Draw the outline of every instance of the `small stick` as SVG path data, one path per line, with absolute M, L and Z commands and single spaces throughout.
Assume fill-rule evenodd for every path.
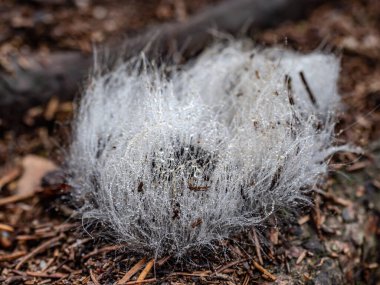
M 243 282 L 243 285 L 248 285 L 250 281 L 250 277 L 249 274 L 246 274 Z
M 254 278 L 254 276 L 252 272 L 251 268 L 248 262 L 244 262 L 243 265 L 243 266 L 246 270 L 248 274 L 251 278 Z
M 60 235 L 60 236 L 53 238 L 43 243 L 21 259 L 14 269 L 19 270 L 22 265 L 31 258 L 36 255 L 44 251 L 49 248 L 53 247 L 54 246 L 58 243 L 59 240 L 63 238 L 63 235 Z
M 84 256 L 83 255 L 83 259 L 88 259 L 88 258 L 101 253 L 104 253 L 117 250 L 121 248 L 125 247 L 125 245 L 116 245 L 114 246 L 106 246 L 100 249 L 96 249 L 93 251 L 89 253 Z
M 126 285 L 141 284 L 146 283 L 150 283 L 157 282 L 157 279 L 155 278 L 150 278 L 152 279 L 147 279 L 139 281 L 138 280 L 136 281 L 132 281 L 125 283 Z
M 352 205 L 352 201 L 339 197 L 337 197 L 334 195 L 330 193 L 326 192 L 322 190 L 316 189 L 314 189 L 315 192 L 323 196 L 324 198 L 329 199 L 333 202 L 339 205 L 347 207 Z
M 222 272 L 227 269 L 243 262 L 247 261 L 248 259 L 247 257 L 246 259 L 242 259 L 234 261 L 231 262 L 225 265 L 220 267 L 217 269 L 216 269 L 215 273 L 219 273 Z
M 21 173 L 21 169 L 20 167 L 17 167 L 13 168 L 9 171 L 3 176 L 0 179 L 0 189 L 1 191 L 2 187 L 16 179 Z
M 299 265 L 303 260 L 306 256 L 307 252 L 305 249 L 299 256 L 297 259 L 296 264 Z
M 6 261 L 10 261 L 16 259 L 17 259 L 25 255 L 27 253 L 24 251 L 17 251 L 19 252 L 15 252 L 11 254 L 5 255 L 0 255 L 0 262 Z
M 303 72 L 301 72 L 303 71 L 299 72 L 299 74 L 301 78 L 302 83 L 303 83 L 307 92 L 309 96 L 310 100 L 314 106 L 318 106 L 317 105 L 316 99 L 307 81 Z
M 313 208 L 312 215 L 313 213 L 312 217 L 317 231 L 317 233 L 320 239 L 323 239 L 322 231 L 321 230 L 322 222 L 322 218 L 320 209 L 320 205 L 321 199 L 319 195 L 316 195 L 315 200 L 315 204 Z
M 54 257 L 50 259 L 49 260 L 46 264 L 45 268 L 40 272 L 43 272 L 44 273 L 48 271 L 51 265 L 56 261 L 55 257 Z
M 258 240 L 257 234 L 255 229 L 252 229 L 254 239 L 255 243 L 256 253 L 258 257 L 259 261 L 259 262 L 262 266 L 264 264 L 261 253 L 261 247 Z
M 64 278 L 68 276 L 68 274 L 59 273 L 49 274 L 38 272 L 27 271 L 26 274 L 26 275 L 34 277 L 44 278 L 48 278 L 59 279 Z
M 170 255 L 165 257 L 164 257 L 157 261 L 156 263 L 156 267 L 159 267 L 166 263 L 171 257 Z
M 209 187 L 207 186 L 193 186 L 193 185 L 189 183 L 188 188 L 190 189 L 188 190 L 197 191 L 205 191 L 209 189 Z
M 138 262 L 124 275 L 122 279 L 120 279 L 117 283 L 118 285 L 126 283 L 132 276 L 138 272 L 145 263 L 146 261 L 146 257 L 145 257 Z
M 306 215 L 298 219 L 298 224 L 301 225 L 305 224 L 306 223 L 310 220 L 310 215 Z
M 194 228 L 195 228 L 202 224 L 203 222 L 201 218 L 196 219 L 193 223 L 192 221 L 191 227 Z
M 50 233 L 48 236 L 44 236 L 30 235 L 20 235 L 16 236 L 16 240 L 19 241 L 26 241 L 35 240 L 39 240 L 43 238 L 46 238 L 55 236 L 55 235 L 53 232 L 51 236 Z
M 34 195 L 34 193 L 29 193 L 27 194 L 18 194 L 3 198 L 0 199 L 0 206 L 3 206 L 8 204 L 15 203 L 21 201 L 26 200 L 33 197 Z
M 92 269 L 89 270 L 90 276 L 90 277 L 92 281 L 95 285 L 100 285 L 99 281 L 98 281 L 96 276 Z
M 68 274 L 60 273 L 48 274 L 41 272 L 26 271 L 26 272 L 21 271 L 17 270 L 12 270 L 10 271 L 18 275 L 24 276 L 29 276 L 43 278 L 48 278 L 59 279 L 64 278 L 68 276 Z
M 0 230 L 6 231 L 9 232 L 14 232 L 14 228 L 8 225 L 4 224 L 1 224 L 0 222 Z
M 263 267 L 259 264 L 256 261 L 252 260 L 253 264 L 255 267 L 257 269 L 271 280 L 274 281 L 277 279 L 277 278 Z
M 289 75 L 285 75 L 285 83 L 287 88 L 287 92 L 290 105 L 294 105 L 293 91 L 292 86 L 292 79 Z
M 137 280 L 138 281 L 143 281 L 149 273 L 152 268 L 154 264 L 154 259 L 151 259 L 147 264 L 146 266 L 139 276 Z
M 168 275 L 169 277 L 178 276 L 185 276 L 202 277 L 206 277 L 210 275 L 211 271 L 205 270 L 207 271 L 195 272 L 191 273 L 185 272 L 175 272 L 171 273 Z

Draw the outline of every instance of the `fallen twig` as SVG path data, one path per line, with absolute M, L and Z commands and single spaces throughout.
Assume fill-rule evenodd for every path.
M 312 91 L 309 84 L 308 83 L 305 76 L 303 72 L 299 72 L 299 73 L 301 80 L 304 85 L 310 100 L 315 107 L 317 104 L 315 96 Z
M 298 224 L 301 225 L 305 224 L 306 223 L 310 220 L 310 215 L 306 215 L 301 217 L 298 219 Z
M 316 195 L 315 200 L 315 204 L 313 208 L 312 215 L 316 230 L 317 230 L 317 233 L 320 239 L 323 239 L 322 230 L 321 232 L 321 227 L 323 223 L 323 221 L 320 209 L 320 202 L 321 200 L 319 195 Z
M 5 261 L 9 261 L 20 258 L 21 257 L 25 255 L 27 253 L 24 251 L 19 251 L 9 254 L 4 255 L 0 255 L 0 262 Z
M 255 261 L 253 260 L 252 259 L 253 264 L 255 267 L 257 269 L 271 280 L 274 281 L 277 279 L 276 277 Z
M 144 257 L 138 262 L 124 275 L 122 279 L 120 279 L 117 283 L 118 285 L 120 284 L 124 284 L 128 281 L 129 281 L 131 277 L 137 273 L 142 267 L 145 263 L 146 262 L 146 258 Z
M 299 265 L 303 260 L 306 256 L 307 255 L 307 251 L 305 249 L 299 256 L 297 259 L 296 264 Z
M 146 265 L 146 266 L 139 276 L 137 280 L 138 281 L 143 281 L 149 273 L 152 268 L 154 264 L 154 259 L 151 259 Z
M 126 246 L 127 245 L 117 245 L 113 246 L 106 246 L 100 249 L 97 249 L 97 248 L 93 251 L 83 256 L 83 259 L 87 259 L 98 254 L 103 253 L 104 253 L 117 250 L 122 248 Z
M 259 260 L 259 262 L 262 266 L 264 264 L 263 259 L 261 253 L 261 247 L 258 239 L 257 234 L 255 229 L 252 229 L 253 238 L 255 246 L 257 256 Z M 252 240 L 252 235 L 251 238 Z
M 68 276 L 68 274 L 60 273 L 56 273 L 50 274 L 39 272 L 34 272 L 28 271 L 27 270 L 26 275 L 34 277 L 46 278 L 59 279 L 64 278 Z
M 165 257 L 164 257 L 160 259 L 156 262 L 156 267 L 159 267 L 166 263 L 171 257 L 170 255 Z
M 0 230 L 11 232 L 15 231 L 14 230 L 14 228 L 8 225 L 4 224 L 1 224 L 0 222 Z
M 90 277 L 92 281 L 95 285 L 100 285 L 99 281 L 98 281 L 96 276 L 92 270 L 91 269 L 89 270 L 90 276 Z
M 210 275 L 211 273 L 211 271 L 207 270 L 203 271 L 197 272 L 187 273 L 189 272 L 175 272 L 171 273 L 168 275 L 169 277 L 178 276 L 185 276 L 202 277 L 206 277 Z
M 243 285 L 248 285 L 250 281 L 250 277 L 249 274 L 246 274 L 246 275 L 242 284 Z
M 234 261 L 231 262 L 218 268 L 219 269 L 216 269 L 214 274 L 217 273 L 223 272 L 225 270 L 236 265 L 246 261 L 248 260 L 248 258 L 246 259 L 242 259 Z
M 352 205 L 352 201 L 348 200 L 343 198 L 337 197 L 334 195 L 330 193 L 317 189 L 314 190 L 314 191 L 319 194 L 323 196 L 325 198 L 330 200 L 336 204 L 346 207 L 350 206 Z
M 150 278 L 152 279 L 148 279 L 137 281 L 139 280 L 135 281 L 130 281 L 124 284 L 128 285 L 139 284 L 158 282 L 157 281 L 157 279 L 155 278 Z
M 64 278 L 68 276 L 68 274 L 61 273 L 57 272 L 59 273 L 48 274 L 43 272 L 39 272 L 27 271 L 26 272 L 17 270 L 10 270 L 14 273 L 18 275 L 26 277 L 27 276 L 43 278 L 47 278 L 58 279 Z
M 31 258 L 36 255 L 46 250 L 47 249 L 52 247 L 58 244 L 58 243 L 64 236 L 65 235 L 60 235 L 60 236 L 53 238 L 43 243 L 37 247 L 31 252 L 22 258 L 16 266 L 15 269 L 17 270 L 21 268 L 21 266 Z
M 33 197 L 34 197 L 34 193 L 29 193 L 25 194 L 18 194 L 3 198 L 0 198 L 0 206 L 8 205 L 9 204 L 18 202 L 29 199 Z
M 15 167 L 10 170 L 4 175 L 0 178 L 0 189 L 1 191 L 2 187 L 16 179 L 21 173 L 21 168 L 19 167 Z

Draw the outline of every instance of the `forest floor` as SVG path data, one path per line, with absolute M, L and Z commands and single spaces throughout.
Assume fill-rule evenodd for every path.
M 0 284 L 113 284 L 121 280 L 127 284 L 268 284 L 274 282 L 278 284 L 380 284 L 380 2 L 376 0 L 334 0 L 317 8 L 304 20 L 284 23 L 278 27 L 261 31 L 253 36 L 253 40 L 263 46 L 277 45 L 304 52 L 320 49 L 333 52 L 340 56 L 342 68 L 339 86 L 344 104 L 337 130 L 339 140 L 363 148 L 365 154 L 357 155 L 346 153 L 336 155 L 330 162 L 331 172 L 322 190 L 314 194 L 314 206 L 300 210 L 300 214 L 289 223 L 249 231 L 221 243 L 222 252 L 205 252 L 203 256 L 189 256 L 181 263 L 168 256 L 156 262 L 128 253 L 128 245 L 113 244 L 111 240 L 93 237 L 84 231 L 80 221 L 72 218 L 69 189 L 53 171 L 63 162 L 74 105 L 72 101 L 60 101 L 54 96 L 46 105 L 34 106 L 22 115 L 22 123 L 10 123 L 0 120 Z M 167 21 L 186 21 L 187 17 L 214 1 L 142 1 L 40 0 L 26 1 L 0 0 L 0 71 L 12 73 L 8 58 L 16 53 L 33 52 L 47 54 L 57 51 L 75 50 L 90 53 L 93 43 L 101 43 L 122 31 L 127 39 L 148 26 Z M 27 68 L 28 58 L 21 58 L 19 64 Z

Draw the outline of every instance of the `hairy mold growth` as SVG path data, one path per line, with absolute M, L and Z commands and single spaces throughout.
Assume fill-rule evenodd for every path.
M 249 227 L 263 224 L 268 217 L 280 209 L 294 210 L 301 204 L 308 203 L 307 193 L 320 182 L 327 171 L 326 158 L 340 149 L 333 146 L 334 113 L 339 104 L 336 86 L 339 70 L 339 61 L 333 56 L 315 52 L 307 55 L 276 49 L 262 50 L 247 48 L 239 44 L 216 45 L 207 50 L 191 63 L 180 67 L 172 67 L 169 74 L 144 62 L 143 58 L 132 60 L 105 74 L 95 75 L 84 94 L 74 124 L 74 133 L 68 163 L 75 198 L 83 204 L 80 210 L 84 219 L 103 221 L 117 234 L 118 240 L 128 243 L 131 248 L 155 255 L 172 254 L 179 257 L 191 249 L 202 247 Z

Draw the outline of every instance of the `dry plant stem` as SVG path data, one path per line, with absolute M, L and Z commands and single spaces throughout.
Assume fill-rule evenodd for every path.
M 68 276 L 68 274 L 59 273 L 49 274 L 38 272 L 34 272 L 28 271 L 27 270 L 26 275 L 34 277 L 47 278 L 59 279 L 64 278 Z
M 124 248 L 126 246 L 124 245 L 117 245 L 113 246 L 106 246 L 102 248 L 99 249 L 97 248 L 93 251 L 89 253 L 84 256 L 83 255 L 83 259 L 87 259 L 95 255 L 101 254 L 102 253 L 106 253 L 112 251 L 113 251 Z
M 261 247 L 258 239 L 257 234 L 255 229 L 252 229 L 254 240 L 256 252 L 258 258 L 261 265 L 263 265 L 264 264 L 261 253 Z
M 53 238 L 43 243 L 37 247 L 31 252 L 22 258 L 16 266 L 15 269 L 18 270 L 20 269 L 22 265 L 26 263 L 29 259 L 42 252 L 48 249 L 57 245 L 62 238 L 64 238 L 64 235 L 60 235 L 60 236 Z
M 9 261 L 17 259 L 25 255 L 27 253 L 24 251 L 19 251 L 9 254 L 0 255 L 0 262 L 5 261 Z
M 0 190 L 7 184 L 11 182 L 17 178 L 21 173 L 21 168 L 19 167 L 15 167 L 13 168 L 0 178 Z
M 297 259 L 296 264 L 299 265 L 303 260 L 306 256 L 307 255 L 307 251 L 305 250 L 303 251 L 302 252 Z
M 310 220 L 310 215 L 306 215 L 298 219 L 298 224 L 301 225 L 305 224 L 306 223 Z
M 256 269 L 257 269 L 266 276 L 272 281 L 276 281 L 277 278 L 258 263 L 257 262 L 253 260 L 252 262 Z
M 14 228 L 8 225 L 4 224 L 1 224 L 0 222 L 0 230 L 8 231 L 9 232 L 13 232 L 14 230 Z
M 323 197 L 330 200 L 339 205 L 346 207 L 348 207 L 352 205 L 352 201 L 339 197 L 338 197 L 331 193 L 320 190 L 314 190 L 319 194 L 323 196 Z
M 56 258 L 52 258 L 46 263 L 46 267 L 40 272 L 47 272 L 50 268 L 51 265 L 55 262 L 56 262 Z
M 156 278 L 150 278 L 152 279 L 148 279 L 137 281 L 130 281 L 124 284 L 128 285 L 141 284 L 143 284 L 153 283 L 157 282 L 157 279 Z
M 248 260 L 248 258 L 246 259 L 242 259 L 234 261 L 231 262 L 227 264 L 222 266 L 215 271 L 215 273 L 220 273 L 229 268 L 246 261 Z
M 167 256 L 165 257 L 164 257 L 160 259 L 156 262 L 156 267 L 159 267 L 165 264 L 171 257 L 172 256 Z
M 144 269 L 139 276 L 137 280 L 138 281 L 143 281 L 149 273 L 151 270 L 154 264 L 155 259 L 151 259 L 146 265 Z
M 146 261 L 146 259 L 145 257 L 138 262 L 124 275 L 122 279 L 121 279 L 116 283 L 119 285 L 123 284 L 130 280 L 130 278 L 131 278 L 142 268 Z
M 322 219 L 320 209 L 320 205 L 321 199 L 319 195 L 317 194 L 314 201 L 315 201 L 315 204 L 313 208 L 312 215 L 318 235 L 320 239 L 323 239 L 321 228 L 322 223 Z
M 90 272 L 90 276 L 92 281 L 95 285 L 100 285 L 100 284 L 95 274 L 91 268 L 89 271 Z
M 254 276 L 252 272 L 251 268 L 248 261 L 247 261 L 243 263 L 243 267 L 244 267 L 248 274 L 251 278 L 254 278 Z
M 197 272 L 190 273 L 186 272 L 178 272 L 170 273 L 169 275 L 170 277 L 175 276 L 187 276 L 202 277 L 206 277 L 210 275 L 211 273 L 211 271 L 209 271 L 205 270 L 207 271 Z
M 248 273 L 245 277 L 245 278 L 242 285 L 248 285 L 250 281 L 250 277 Z
M 35 194 L 33 193 L 29 193 L 27 194 L 18 194 L 11 196 L 3 198 L 0 198 L 0 207 L 3 206 L 14 203 L 29 199 L 33 197 L 34 197 Z

